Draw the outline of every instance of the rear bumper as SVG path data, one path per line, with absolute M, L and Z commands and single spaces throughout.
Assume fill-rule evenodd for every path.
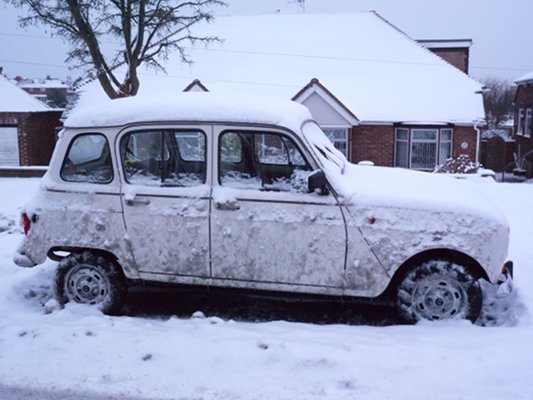
M 33 267 L 37 265 L 37 263 L 32 260 L 26 253 L 25 255 L 25 240 L 23 240 L 13 255 L 13 260 L 16 265 L 22 267 L 28 268 Z

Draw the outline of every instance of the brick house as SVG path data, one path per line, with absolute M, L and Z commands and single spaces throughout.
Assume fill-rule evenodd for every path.
M 449 63 L 468 75 L 469 73 L 469 58 L 470 48 L 474 42 L 470 39 L 437 39 L 435 40 L 417 40 L 417 42 L 442 58 Z
M 521 167 L 524 171 L 529 178 L 533 177 L 533 137 L 532 133 L 533 127 L 533 71 L 515 81 L 517 88 L 514 104 L 515 110 L 515 137 L 517 152 L 523 159 L 523 163 Z
M 48 165 L 55 143 L 56 129 L 60 125 L 59 118 L 62 112 L 53 110 L 21 89 L 17 87 L 0 74 L 0 167 Z
M 66 105 L 70 93 L 68 85 L 59 80 L 48 77 L 44 79 L 31 79 L 18 76 L 14 78 L 16 86 L 24 90 L 36 98 L 52 108 L 59 109 L 64 109 Z
M 139 95 L 156 95 L 166 91 L 187 90 L 245 94 L 251 93 L 294 100 L 307 106 L 314 117 L 337 147 L 353 162 L 368 160 L 378 165 L 430 170 L 450 157 L 466 154 L 472 159 L 479 159 L 480 126 L 484 117 L 481 84 L 468 77 L 468 53 L 471 42 L 467 40 L 420 44 L 374 12 L 346 14 L 314 14 L 217 17 L 215 21 L 194 32 L 199 36 L 219 36 L 224 41 L 208 46 L 193 46 L 189 51 L 193 64 L 184 64 L 177 58 L 171 58 L 165 65 L 167 76 L 147 71 L 143 73 Z M 80 107 L 106 97 L 95 82 L 87 85 L 79 100 Z M 442 52 L 442 57 L 449 57 L 449 62 L 435 54 L 436 49 Z

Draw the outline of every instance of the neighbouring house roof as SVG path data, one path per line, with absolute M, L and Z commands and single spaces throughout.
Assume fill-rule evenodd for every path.
M 469 123 L 484 116 L 481 93 L 482 85 L 456 69 L 431 52 L 374 12 L 345 14 L 305 14 L 217 17 L 214 22 L 195 29 L 195 36 L 219 36 L 224 42 L 193 46 L 187 51 L 193 61 L 192 65 L 181 63 L 177 55 L 165 63 L 166 75 L 144 70 L 140 76 L 141 82 L 140 95 L 182 90 L 198 79 L 209 92 L 238 93 L 256 93 L 290 99 L 302 93 L 314 78 L 319 80 L 321 89 L 329 94 L 352 115 L 362 122 L 383 122 L 428 121 L 452 123 Z M 96 81 L 87 87 L 79 102 L 79 106 L 106 98 Z
M 0 75 L 0 112 L 38 112 L 49 111 L 52 109 L 40 101 L 20 88 L 17 87 L 7 79 Z
M 200 80 L 196 79 L 188 85 L 183 91 L 185 92 L 198 91 L 208 92 L 209 90 L 204 86 Z
M 472 39 L 421 39 L 416 41 L 427 48 L 438 49 L 463 48 L 470 48 L 473 43 Z
M 532 71 L 528 73 L 515 81 L 516 84 L 532 83 L 533 81 L 533 71 Z
M 21 88 L 30 89 L 67 89 L 70 87 L 57 79 L 24 79 L 17 82 L 16 81 L 16 85 Z

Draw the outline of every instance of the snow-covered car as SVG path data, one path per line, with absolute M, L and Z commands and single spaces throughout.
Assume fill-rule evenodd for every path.
M 512 276 L 512 262 L 506 262 L 509 234 L 508 224 L 496 206 L 461 182 L 442 176 L 400 169 L 350 164 L 321 131 L 306 108 L 293 102 L 268 99 L 221 97 L 206 93 L 189 93 L 171 97 L 147 98 L 138 97 L 110 101 L 73 112 L 60 135 L 52 159 L 36 196 L 27 204 L 22 215 L 25 236 L 14 257 L 15 263 L 28 268 L 44 262 L 47 257 L 59 261 L 55 285 L 58 301 L 93 304 L 106 313 L 116 313 L 124 303 L 129 284 L 144 281 L 329 296 L 337 298 L 393 298 L 405 321 L 444 319 L 477 319 L 482 303 L 481 279 L 496 285 Z

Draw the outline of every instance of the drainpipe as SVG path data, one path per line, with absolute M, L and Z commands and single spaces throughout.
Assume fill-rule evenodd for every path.
M 480 150 L 480 144 L 481 132 L 478 126 L 478 121 L 474 121 L 474 128 L 476 132 L 476 143 L 475 162 L 478 163 L 479 163 Z

